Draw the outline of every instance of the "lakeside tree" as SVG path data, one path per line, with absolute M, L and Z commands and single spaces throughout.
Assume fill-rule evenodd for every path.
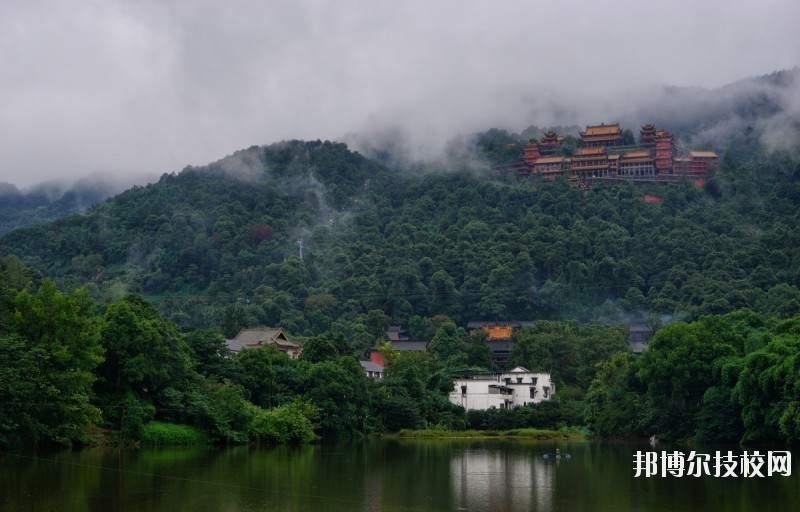
M 4 287 L 4 327 L 7 332 L 1 335 L 0 353 L 3 363 L 0 373 L 0 400 L 6 408 L 0 434 L 8 442 L 11 437 L 23 435 L 23 442 L 66 445 L 76 441 L 85 441 L 88 428 L 98 422 L 101 412 L 92 403 L 92 386 L 96 379 L 95 370 L 103 359 L 103 350 L 99 342 L 99 323 L 91 311 L 91 301 L 84 290 L 68 294 L 61 294 L 51 280 L 44 280 L 34 293 L 23 290 L 13 297 L 10 289 Z

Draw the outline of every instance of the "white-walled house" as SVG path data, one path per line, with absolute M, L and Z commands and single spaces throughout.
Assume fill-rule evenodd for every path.
M 509 371 L 491 374 L 477 374 L 470 378 L 459 379 L 454 381 L 454 387 L 449 396 L 451 402 L 462 406 L 467 410 L 475 409 L 484 410 L 494 407 L 500 409 L 517 407 L 548 400 L 554 395 L 555 387 L 551 381 L 549 373 L 532 372 L 523 367 L 519 366 Z

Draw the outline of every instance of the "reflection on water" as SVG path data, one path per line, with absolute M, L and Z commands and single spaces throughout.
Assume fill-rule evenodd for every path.
M 793 454 L 793 476 L 755 479 L 673 478 L 634 478 L 633 453 L 648 446 L 588 442 L 482 441 L 407 441 L 383 440 L 353 444 L 255 449 L 246 447 L 226 449 L 200 448 L 132 450 L 89 450 L 30 456 L 0 454 L 0 510 L 12 512 L 67 511 L 201 511 L 402 512 L 451 511 L 494 512 L 604 510 L 666 511 L 673 510 L 711 511 L 800 510 L 799 454 Z M 545 453 L 553 454 L 556 448 L 572 453 L 572 459 L 543 459 Z
M 494 449 L 468 449 L 452 454 L 450 471 L 453 496 L 460 507 L 467 510 L 534 510 L 546 512 L 553 510 L 553 501 L 556 464 L 561 464 L 561 460 L 549 460 L 525 451 L 521 453 Z

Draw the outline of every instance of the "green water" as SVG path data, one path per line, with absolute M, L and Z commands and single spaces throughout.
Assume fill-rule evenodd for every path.
M 759 478 L 667 477 L 634 478 L 633 455 L 638 450 L 647 450 L 648 446 L 589 442 L 481 441 L 407 441 L 383 440 L 362 443 L 267 449 L 241 447 L 229 449 L 196 448 L 124 450 L 96 449 L 45 455 L 0 455 L 0 511 L 318 511 L 619 511 L 800 511 L 800 469 L 793 453 L 792 475 Z M 557 447 L 571 459 L 543 458 Z

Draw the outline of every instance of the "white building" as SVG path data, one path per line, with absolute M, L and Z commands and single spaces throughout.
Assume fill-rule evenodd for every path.
M 555 386 L 551 381 L 549 373 L 542 373 L 532 372 L 523 367 L 519 366 L 507 372 L 481 375 L 477 374 L 471 378 L 459 379 L 454 382 L 454 387 L 449 396 L 451 402 L 462 406 L 467 410 L 475 409 L 484 410 L 494 407 L 500 409 L 518 407 L 551 399 L 555 391 Z

